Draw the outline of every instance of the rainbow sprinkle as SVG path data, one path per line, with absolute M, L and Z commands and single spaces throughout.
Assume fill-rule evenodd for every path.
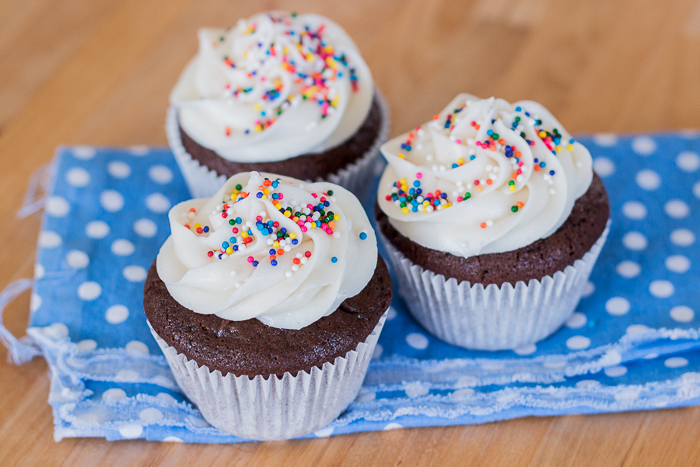
M 420 213 L 429 213 L 446 209 L 457 203 L 465 202 L 482 192 L 486 186 L 491 186 L 498 177 L 499 165 L 489 164 L 485 166 L 486 173 L 484 177 L 466 182 L 456 181 L 457 188 L 451 200 L 447 193 L 437 190 L 425 193 L 421 181 L 423 175 L 419 170 L 411 180 L 404 178 L 394 181 L 391 186 L 391 194 L 385 196 L 385 200 L 399 206 L 403 214 Z M 511 163 L 507 184 L 509 191 L 514 192 L 518 190 L 518 183 L 524 181 L 523 174 L 527 169 L 523 160 L 521 150 L 514 144 L 507 143 L 503 137 L 492 129 L 487 129 L 485 139 L 468 141 L 450 137 L 453 142 L 460 145 L 473 145 L 485 151 L 501 152 Z M 518 105 L 515 109 L 516 114 L 509 125 L 512 130 L 521 137 L 525 144 L 532 147 L 539 143 L 529 139 L 527 134 L 519 129 L 525 119 L 531 124 L 540 140 L 555 157 L 563 148 L 571 152 L 574 148 L 574 139 L 566 140 L 558 128 L 544 128 L 542 120 L 535 117 Z M 435 115 L 431 124 L 449 136 L 456 124 L 457 116 L 467 107 L 467 103 L 448 112 L 445 116 Z M 424 131 L 422 127 L 416 127 L 399 146 L 403 152 L 396 155 L 403 160 L 406 156 L 417 143 L 416 135 L 421 135 Z M 436 172 L 456 169 L 476 159 L 477 154 L 472 154 L 467 157 L 460 157 L 449 164 L 441 165 L 433 164 L 431 169 Z M 545 179 L 552 185 L 551 177 L 555 176 L 555 170 L 545 170 L 547 163 L 534 157 L 533 171 L 538 172 L 543 171 Z M 510 208 L 512 214 L 517 214 L 526 205 L 519 201 Z M 470 121 L 470 125 L 475 133 L 479 131 L 484 122 Z M 482 229 L 492 225 L 493 221 L 489 220 L 479 224 Z M 426 155 L 428 161 L 434 160 L 431 155 Z M 490 124 L 496 123 L 494 118 Z M 554 189 L 549 192 L 554 195 Z
M 358 92 L 358 78 L 346 55 L 327 42 L 325 32 L 325 24 L 313 29 L 310 25 L 302 25 L 295 21 L 296 14 L 282 14 L 278 16 L 268 13 L 268 17 L 274 24 L 285 26 L 281 33 L 289 38 L 294 45 L 290 46 L 273 42 L 255 41 L 242 53 L 244 60 L 253 55 L 263 57 L 252 65 L 235 63 L 227 54 L 222 57 L 223 67 L 230 68 L 248 67 L 246 77 L 250 80 L 250 85 L 234 87 L 230 82 L 224 86 L 224 95 L 236 99 L 243 97 L 255 90 L 259 90 L 262 98 L 254 107 L 259 112 L 259 117 L 251 128 L 247 128 L 242 131 L 245 135 L 261 132 L 270 128 L 285 111 L 303 101 L 309 101 L 317 104 L 319 111 L 319 121 L 327 118 L 339 106 L 339 96 L 333 94 L 329 84 L 346 76 L 354 92 Z M 267 79 L 270 63 L 281 73 L 291 78 L 287 80 L 279 78 Z M 285 82 L 298 86 L 298 90 L 279 102 L 279 98 L 285 93 Z M 244 35 L 256 34 L 257 23 L 250 23 L 243 31 Z M 228 37 L 222 36 L 213 43 L 213 47 L 223 47 Z M 304 72 L 312 62 L 322 64 L 313 72 Z M 227 126 L 224 130 L 226 136 L 232 136 L 233 130 Z M 295 54 L 291 53 L 290 47 L 296 49 Z M 270 104 L 274 104 L 272 110 L 268 109 Z M 273 70 L 272 75 L 278 74 Z
M 272 266 L 277 266 L 279 258 L 289 253 L 300 244 L 297 234 L 281 227 L 279 222 L 271 220 L 266 211 L 262 211 L 252 219 L 246 219 L 236 215 L 235 205 L 250 196 L 263 200 L 269 200 L 278 211 L 297 225 L 302 233 L 315 229 L 319 229 L 332 236 L 339 238 L 341 233 L 336 231 L 336 223 L 341 217 L 330 209 L 333 190 L 322 193 L 311 193 L 315 203 L 289 205 L 283 193 L 276 191 L 282 181 L 265 179 L 254 192 L 246 192 L 239 183 L 211 213 L 228 221 L 228 227 L 232 229 L 230 238 L 222 242 L 219 248 L 206 252 L 209 258 L 223 260 L 237 252 L 243 252 L 254 242 L 266 242 L 269 247 L 266 257 Z M 289 277 L 308 261 L 312 254 L 311 250 L 296 253 L 292 261 L 291 270 L 284 273 Z M 214 231 L 208 226 L 203 226 L 197 223 L 192 226 L 185 222 L 184 226 L 198 235 L 210 235 Z M 253 267 L 259 266 L 260 260 L 251 255 L 247 257 L 247 262 Z M 187 214 L 187 219 L 194 219 L 197 213 L 196 208 L 191 208 Z M 361 232 L 360 239 L 367 238 L 367 233 Z M 339 259 L 332 256 L 331 261 L 335 264 Z

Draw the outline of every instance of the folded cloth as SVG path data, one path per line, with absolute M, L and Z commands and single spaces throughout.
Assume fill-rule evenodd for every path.
M 603 179 L 610 196 L 612 222 L 609 237 L 591 277 L 591 283 L 574 316 L 551 338 L 515 351 L 477 352 L 454 347 L 431 336 L 409 317 L 400 298 L 395 299 L 359 397 L 338 420 L 310 437 L 403 427 L 479 423 L 522 416 L 607 412 L 698 404 L 700 397 L 700 333 L 695 311 L 699 303 L 693 286 L 698 282 L 697 214 L 700 210 L 700 136 L 697 132 L 630 136 L 600 135 L 579 140 L 591 149 L 595 169 Z M 29 339 L 18 341 L 1 329 L 0 335 L 17 362 L 41 352 L 51 366 L 50 402 L 54 410 L 55 438 L 86 436 L 114 439 L 145 438 L 152 440 L 218 443 L 241 441 L 209 426 L 178 390 L 166 362 L 149 332 L 142 307 L 142 290 L 146 272 L 169 233 L 167 214 L 170 207 L 188 197 L 185 185 L 169 150 L 161 148 L 96 148 L 83 146 L 59 149 L 55 163 L 55 182 L 45 205 L 31 304 Z M 31 283 L 25 281 L 9 287 L 0 299 L 0 306 Z

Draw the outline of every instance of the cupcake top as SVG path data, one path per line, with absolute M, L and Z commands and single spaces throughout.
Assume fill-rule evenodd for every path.
M 413 241 L 425 247 L 463 257 L 511 251 L 528 245 L 555 232 L 567 219 L 576 200 L 586 192 L 592 180 L 592 161 L 588 150 L 572 138 L 543 106 L 530 100 L 511 104 L 501 99 L 480 99 L 467 94 L 460 94 L 432 121 L 386 143 L 381 149 L 389 164 L 380 181 L 378 204 L 396 230 Z
M 182 73 L 170 96 L 171 104 L 178 109 L 179 125 L 192 139 L 228 160 L 239 162 L 277 161 L 307 153 L 323 152 L 342 143 L 357 131 L 368 114 L 374 94 L 372 77 L 354 42 L 340 26 L 328 19 L 314 14 L 298 15 L 275 11 L 256 15 L 229 29 L 199 29 L 199 51 Z
M 375 234 L 359 201 L 349 191 L 328 182 L 304 183 L 292 178 L 253 172 L 234 175 L 211 199 L 201 198 L 183 202 L 173 207 L 169 213 L 171 235 L 162 247 L 156 261 L 157 271 L 171 296 L 180 304 L 196 313 L 216 315 L 226 320 L 239 321 L 255 318 L 272 327 L 290 329 L 300 329 L 333 312 L 347 298 L 358 295 L 371 279 L 377 263 L 377 247 Z

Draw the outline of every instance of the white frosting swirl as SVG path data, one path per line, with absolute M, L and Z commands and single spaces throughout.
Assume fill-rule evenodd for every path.
M 314 14 L 295 16 L 282 12 L 270 12 L 256 15 L 246 20 L 242 20 L 232 29 L 199 29 L 199 52 L 183 71 L 170 97 L 171 104 L 178 109 L 179 124 L 192 139 L 230 161 L 245 162 L 277 161 L 307 153 L 322 152 L 341 144 L 357 131 L 368 114 L 374 93 L 371 74 L 354 42 L 340 26 L 328 19 Z
M 481 99 L 461 93 L 431 122 L 386 143 L 381 149 L 389 164 L 381 179 L 378 197 L 379 206 L 388 215 L 390 223 L 405 236 L 425 247 L 465 257 L 516 250 L 555 232 L 567 220 L 576 199 L 586 192 L 592 180 L 592 163 L 590 154 L 584 146 L 574 141 L 555 118 L 541 105 L 529 100 L 511 104 L 501 99 Z
M 291 178 L 252 172 L 234 175 L 211 199 L 201 198 L 183 202 L 173 207 L 169 213 L 171 235 L 162 247 L 157 258 L 157 271 L 173 298 L 183 306 L 197 313 L 214 314 L 222 318 L 235 321 L 257 318 L 267 325 L 279 328 L 300 329 L 335 311 L 344 299 L 357 295 L 367 284 L 375 271 L 377 256 L 376 237 L 364 210 L 355 196 L 341 187 L 325 182 L 307 184 Z

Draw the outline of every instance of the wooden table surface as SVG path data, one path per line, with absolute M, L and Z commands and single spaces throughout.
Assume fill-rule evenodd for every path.
M 0 288 L 14 280 L 32 275 L 40 215 L 19 221 L 14 215 L 21 203 L 28 178 L 35 168 L 50 160 L 58 144 L 129 145 L 166 145 L 164 123 L 168 94 L 185 62 L 196 52 L 196 28 L 203 26 L 227 26 L 260 10 L 274 8 L 321 13 L 341 23 L 356 40 L 392 110 L 392 135 L 427 120 L 459 92 L 466 91 L 484 97 L 495 95 L 509 100 L 530 99 L 542 102 L 572 132 L 631 132 L 700 127 L 700 2 L 696 0 L 559 1 L 535 0 L 382 0 L 267 2 L 171 0 L 0 0 L 0 219 Z M 700 465 L 700 407 L 604 415 L 528 418 L 475 426 L 411 429 L 333 437 L 328 439 L 215 446 L 132 441 L 110 442 L 99 439 L 69 439 L 54 443 L 52 415 L 47 400 L 49 388 L 46 365 L 42 358 L 20 367 L 5 364 L 4 349 L 0 353 L 0 455 L 1 465 L 128 465 L 151 464 L 196 465 L 371 465 Z M 22 335 L 28 319 L 29 294 L 24 294 L 5 310 L 5 322 L 16 335 Z

